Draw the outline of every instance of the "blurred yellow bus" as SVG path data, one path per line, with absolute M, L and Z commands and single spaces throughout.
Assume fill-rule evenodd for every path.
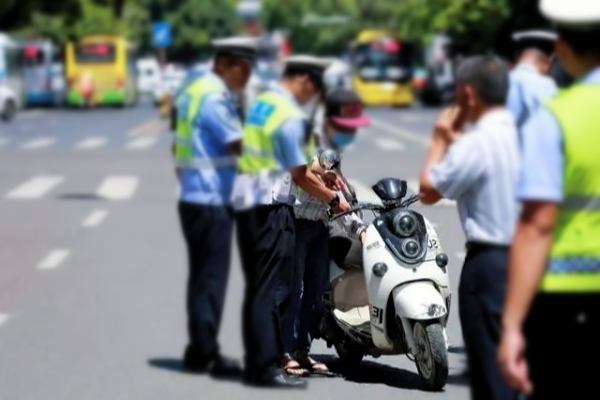
M 385 31 L 366 30 L 361 32 L 352 44 L 350 54 L 352 69 L 352 86 L 365 105 L 384 105 L 405 107 L 413 104 L 415 100 L 414 88 L 412 83 L 414 68 L 414 48 L 408 43 L 402 42 Z
M 67 81 L 67 104 L 74 106 L 114 105 L 129 106 L 137 103 L 138 97 L 135 61 L 135 49 L 126 39 L 116 36 L 98 36 L 86 36 L 75 43 L 68 43 L 66 47 L 65 64 L 65 73 Z

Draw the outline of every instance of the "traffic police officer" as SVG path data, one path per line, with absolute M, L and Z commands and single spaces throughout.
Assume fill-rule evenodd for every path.
M 565 70 L 578 81 L 537 111 L 523 127 L 522 172 L 517 194 L 523 205 L 523 212 L 513 242 L 509 270 L 509 281 L 503 319 L 502 343 L 499 354 L 499 362 L 508 383 L 520 391 L 534 394 L 529 399 L 573 398 L 597 398 L 597 361 L 600 357 L 600 209 L 600 139 L 600 2 L 585 0 L 541 0 L 541 12 L 557 26 L 556 54 Z
M 184 362 L 186 369 L 197 372 L 209 372 L 219 375 L 241 372 L 237 363 L 220 355 L 217 341 L 230 265 L 230 256 L 233 222 L 233 210 L 230 202 L 235 173 L 236 157 L 241 151 L 242 127 L 231 92 L 243 89 L 248 81 L 256 52 L 257 39 L 241 37 L 216 40 L 212 43 L 217 51 L 213 71 L 206 73 L 188 86 L 178 98 L 178 116 L 175 146 L 175 156 L 181 188 L 179 214 L 188 252 L 189 274 L 187 289 L 187 304 L 189 343 L 185 351 Z
M 284 317 L 283 338 L 285 355 L 284 368 L 288 374 L 305 376 L 310 373 L 331 376 L 325 365 L 308 356 L 314 335 L 313 331 L 318 322 L 320 301 L 329 284 L 329 250 L 328 205 L 298 188 L 299 205 L 294 206 L 296 233 L 294 280 L 291 303 Z M 354 139 L 359 128 L 367 126 L 371 121 L 363 112 L 363 106 L 357 95 L 353 91 L 342 89 L 335 89 L 325 98 L 325 111 L 319 150 L 315 144 L 315 140 L 310 140 L 306 150 L 310 168 L 319 169 L 319 157 L 324 149 L 333 149 L 341 153 Z M 351 214 L 338 220 L 334 226 L 341 225 L 342 231 L 361 238 L 367 227 L 355 214 Z
M 540 30 L 515 33 L 513 37 L 517 50 L 517 65 L 510 74 L 510 84 L 507 102 L 507 107 L 514 117 L 519 128 L 543 101 L 555 95 L 557 90 L 555 81 L 548 76 L 550 69 L 554 43 L 557 35 L 553 32 Z
M 290 288 L 292 276 L 295 239 L 294 214 L 295 184 L 336 209 L 349 209 L 349 205 L 334 192 L 322 186 L 308 168 L 304 147 L 307 135 L 305 116 L 300 107 L 316 97 L 323 88 L 322 75 L 329 61 L 309 56 L 298 56 L 287 59 L 282 79 L 274 88 L 258 96 L 248 110 L 243 138 L 243 152 L 238 165 L 240 174 L 236 179 L 234 191 L 234 205 L 238 211 L 236 219 L 239 248 L 246 281 L 246 289 L 243 310 L 243 331 L 245 351 L 246 382 L 251 385 L 278 387 L 305 387 L 306 381 L 294 376 L 288 376 L 280 367 L 283 355 L 281 331 L 282 317 L 290 300 Z

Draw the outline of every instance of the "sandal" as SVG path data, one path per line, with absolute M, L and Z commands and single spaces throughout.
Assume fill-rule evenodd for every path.
M 304 357 L 306 358 L 301 358 L 300 365 L 308 370 L 312 374 L 327 377 L 337 377 L 338 375 L 329 370 L 327 366 L 323 363 L 317 361 L 308 356 Z
M 310 371 L 302 366 L 300 363 L 290 357 L 285 357 L 284 360 L 283 369 L 288 375 L 300 377 L 306 377 L 310 375 Z

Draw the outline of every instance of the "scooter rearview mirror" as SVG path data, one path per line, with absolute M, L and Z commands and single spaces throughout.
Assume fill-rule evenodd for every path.
M 332 149 L 328 149 L 323 151 L 319 157 L 319 163 L 321 167 L 327 171 L 334 169 L 338 165 L 340 161 L 340 157 L 339 153 Z

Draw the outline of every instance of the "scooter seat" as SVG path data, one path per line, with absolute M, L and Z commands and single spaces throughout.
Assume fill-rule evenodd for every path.
M 333 312 L 335 317 L 353 327 L 357 327 L 366 323 L 370 323 L 370 314 L 368 305 L 361 307 L 356 307 L 344 312 L 335 308 Z

